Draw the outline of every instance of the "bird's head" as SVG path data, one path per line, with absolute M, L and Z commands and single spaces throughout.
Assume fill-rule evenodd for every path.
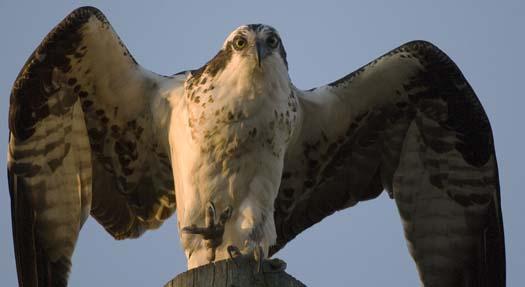
M 241 62 L 246 65 L 250 65 L 262 69 L 268 65 L 281 65 L 287 69 L 286 53 L 279 35 L 276 29 L 270 26 L 262 24 L 250 24 L 241 26 L 233 31 L 227 38 L 223 45 L 222 50 L 231 52 L 231 60 Z
M 287 73 L 288 69 L 285 50 L 277 30 L 270 26 L 261 24 L 250 24 L 241 26 L 234 30 L 226 39 L 222 48 L 213 59 L 200 69 L 196 70 L 194 74 L 198 76 L 203 72 L 209 74 L 213 77 L 227 68 L 237 70 L 238 73 L 244 71 L 250 74 L 254 71 L 259 71 L 276 72 L 276 70 Z
M 280 37 L 277 31 L 271 26 L 260 24 L 250 24 L 241 26 L 234 30 L 226 39 L 220 51 L 207 63 L 199 69 L 192 71 L 188 86 L 191 88 L 196 84 L 203 84 L 219 86 L 229 87 L 228 90 L 231 90 L 232 85 L 239 87 L 239 89 L 252 89 L 254 83 L 263 83 L 269 87 L 280 86 L 285 87 L 289 86 L 290 80 L 288 74 L 288 68 L 285 51 Z M 261 82 L 252 80 L 264 78 Z

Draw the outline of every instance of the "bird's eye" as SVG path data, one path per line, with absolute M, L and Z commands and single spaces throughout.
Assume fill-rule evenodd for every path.
M 277 38 L 278 37 L 271 35 L 273 36 L 269 36 L 266 40 L 266 43 L 269 47 L 273 49 L 277 47 L 279 42 Z
M 233 45 L 236 50 L 241 50 L 246 46 L 247 42 L 245 38 L 239 36 L 233 39 Z

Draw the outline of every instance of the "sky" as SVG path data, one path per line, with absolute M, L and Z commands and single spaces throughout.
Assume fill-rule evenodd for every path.
M 525 226 L 521 203 L 525 202 L 523 165 L 525 158 L 524 114 L 525 96 L 523 92 L 525 57 L 525 1 L 462 1 L 452 0 L 430 1 L 379 0 L 359 1 L 269 1 L 86 1 L 0 1 L 0 150 L 6 151 L 8 132 L 7 115 L 11 86 L 27 58 L 49 31 L 74 8 L 86 5 L 96 6 L 101 9 L 136 59 L 143 66 L 158 73 L 170 75 L 180 71 L 199 67 L 216 54 L 227 35 L 239 25 L 249 23 L 268 23 L 279 30 L 288 54 L 289 72 L 296 86 L 307 89 L 333 81 L 407 41 L 421 39 L 434 43 L 448 54 L 458 65 L 478 95 L 492 124 L 500 175 L 503 214 L 506 236 L 508 286 L 525 286 Z M 395 203 L 384 194 L 379 198 L 336 213 L 301 234 L 276 255 L 288 263 L 287 271 L 308 286 L 419 286 L 415 265 L 408 253 Z M 115 241 L 94 219 L 89 219 L 82 229 L 73 260 L 69 286 L 161 286 L 186 268 L 186 261 L 178 240 L 175 215 L 159 229 L 148 232 L 136 240 Z M 17 286 L 11 229 L 10 201 L 6 177 L 0 176 L 0 286 Z M 5 166 L 6 154 L 0 151 L 0 164 Z

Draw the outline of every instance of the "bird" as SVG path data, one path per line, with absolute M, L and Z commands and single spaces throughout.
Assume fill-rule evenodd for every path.
M 241 25 L 228 36 L 219 52 L 201 68 L 185 71 L 169 76 L 159 75 L 140 66 L 122 42 L 103 13 L 94 7 L 81 7 L 73 11 L 50 32 L 25 63 L 12 88 L 9 112 L 8 178 L 17 273 L 20 286 L 67 286 L 73 251 L 83 224 L 90 214 L 117 240 L 140 237 L 145 231 L 159 228 L 176 211 L 180 239 L 190 269 L 216 261 L 231 258 L 232 254 L 253 255 L 261 260 L 272 256 L 303 231 L 335 212 L 377 197 L 385 190 L 398 207 L 409 250 L 415 262 L 423 286 L 505 286 L 505 247 L 497 164 L 490 122 L 476 94 L 454 62 L 434 44 L 419 40 L 403 44 L 344 77 L 322 86 L 307 90 L 297 89 L 290 79 L 286 51 L 278 31 L 267 24 Z

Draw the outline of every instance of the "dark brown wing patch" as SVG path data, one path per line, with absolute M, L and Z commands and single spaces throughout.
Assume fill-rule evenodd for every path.
M 74 11 L 51 31 L 27 61 L 14 84 L 10 100 L 9 125 L 11 131 L 8 158 L 8 169 L 13 219 L 13 232 L 20 286 L 66 286 L 70 267 L 70 260 L 80 228 L 90 212 L 117 239 L 137 237 L 146 230 L 157 227 L 175 211 L 174 186 L 170 162 L 161 146 L 166 146 L 163 138 L 153 132 L 154 125 L 149 105 L 151 100 L 158 94 L 158 84 L 163 81 L 171 81 L 170 77 L 157 76 L 142 69 L 131 56 L 100 11 L 92 7 L 83 7 Z
M 307 91 L 301 99 L 304 113 L 303 131 L 298 143 L 288 149 L 279 195 L 275 202 L 275 217 L 277 241 L 270 251 L 272 255 L 301 232 L 334 212 L 351 206 L 362 200 L 374 198 L 385 188 L 394 197 L 404 221 L 406 234 L 424 282 L 433 276 L 428 268 L 437 262 L 423 255 L 430 246 L 415 237 L 424 235 L 421 228 L 440 233 L 443 226 L 469 235 L 460 235 L 463 246 L 478 246 L 474 255 L 470 249 L 458 249 L 465 257 L 459 260 L 449 253 L 447 260 L 456 260 L 447 267 L 454 271 L 446 275 L 449 282 L 457 282 L 464 274 L 476 282 L 489 281 L 500 287 L 505 281 L 505 255 L 497 170 L 491 128 L 487 117 L 476 95 L 456 65 L 440 50 L 428 42 L 414 41 L 401 46 L 346 76 L 324 87 Z M 413 200 L 422 206 L 435 200 L 436 205 L 428 211 L 432 218 L 428 227 L 410 208 Z M 451 213 L 448 221 L 441 214 L 449 209 Z M 479 265 L 457 272 L 466 266 L 461 263 Z M 418 225 L 421 233 L 415 233 L 410 227 Z M 428 188 L 431 193 L 421 192 L 417 188 Z M 425 195 L 436 197 L 425 203 Z M 423 173 L 424 179 L 413 175 L 418 172 Z M 444 204 L 446 208 L 439 211 L 439 204 Z M 436 246 L 434 254 L 441 256 Z M 410 171 L 411 166 L 422 169 Z M 308 117 L 323 118 L 314 121 Z M 311 97 L 316 97 L 316 101 L 309 102 Z M 461 225 L 466 220 L 472 224 Z M 400 172 L 400 160 L 404 161 Z
M 81 58 L 84 47 L 79 47 L 81 36 L 79 30 L 86 21 L 92 16 L 96 16 L 100 21 L 107 23 L 106 19 L 100 11 L 93 7 L 83 7 L 77 9 L 70 14 L 46 36 L 42 43 L 29 58 L 20 72 L 13 86 L 10 100 L 9 119 L 9 126 L 12 133 L 19 139 L 24 140 L 31 136 L 34 132 L 34 125 L 41 119 L 46 117 L 52 112 L 57 115 L 61 115 L 59 111 L 70 107 L 76 100 L 74 95 L 70 95 L 70 99 L 64 99 L 62 109 L 51 109 L 47 104 L 49 96 L 57 91 L 51 86 L 46 86 L 45 83 L 51 83 L 53 68 L 56 68 L 65 73 L 71 70 L 70 56 Z M 72 78 L 68 80 L 68 84 L 72 86 L 76 83 L 76 79 Z

